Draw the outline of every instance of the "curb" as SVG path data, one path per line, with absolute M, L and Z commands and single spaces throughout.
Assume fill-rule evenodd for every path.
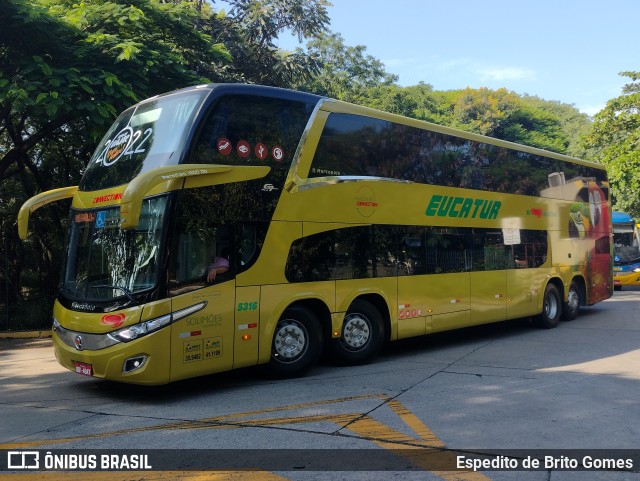
M 0 339 L 22 339 L 45 338 L 51 338 L 52 334 L 51 330 L 39 330 L 37 331 L 18 331 L 12 332 L 10 331 L 0 332 Z

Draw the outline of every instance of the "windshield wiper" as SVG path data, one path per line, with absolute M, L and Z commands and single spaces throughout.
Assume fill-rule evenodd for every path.
M 93 289 L 104 288 L 106 288 L 117 289 L 123 292 L 128 299 L 132 302 L 135 302 L 135 300 L 131 294 L 131 290 L 130 292 L 127 288 L 121 286 L 104 284 L 102 285 L 96 285 L 88 286 Z

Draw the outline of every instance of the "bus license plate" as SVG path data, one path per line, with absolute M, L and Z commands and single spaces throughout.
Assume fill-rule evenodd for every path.
M 77 373 L 88 376 L 92 376 L 93 372 L 92 365 L 90 364 L 83 363 L 79 362 L 75 362 L 75 369 L 76 373 Z

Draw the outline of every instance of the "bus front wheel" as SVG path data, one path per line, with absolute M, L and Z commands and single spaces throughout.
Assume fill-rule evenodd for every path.
M 560 295 L 555 285 L 548 283 L 545 289 L 543 301 L 543 310 L 537 317 L 537 322 L 540 327 L 550 329 L 558 326 L 562 312 L 562 305 Z
M 379 311 L 371 304 L 362 300 L 355 300 L 345 315 L 340 338 L 330 340 L 328 348 L 329 354 L 333 360 L 340 364 L 354 365 L 366 363 L 375 357 L 382 346 L 384 337 L 384 323 Z
M 299 306 L 294 306 L 285 310 L 277 324 L 273 337 L 271 357 L 267 367 L 269 373 L 278 377 L 294 377 L 302 375 L 310 369 L 317 361 L 322 351 L 323 345 L 322 331 L 317 316 L 307 308 Z

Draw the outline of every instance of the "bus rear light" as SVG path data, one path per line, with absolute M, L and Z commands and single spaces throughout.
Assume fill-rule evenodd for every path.
M 123 370 L 122 368 L 123 373 L 128 373 L 139 369 L 146 363 L 147 357 L 146 355 L 140 355 L 133 357 L 126 360 L 123 365 Z

